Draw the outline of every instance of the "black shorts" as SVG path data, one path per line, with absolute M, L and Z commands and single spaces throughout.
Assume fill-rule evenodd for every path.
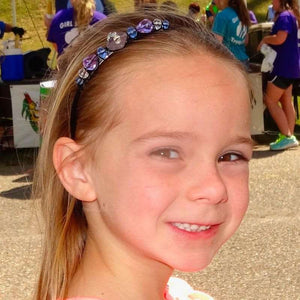
M 295 79 L 287 78 L 275 75 L 268 77 L 268 81 L 272 83 L 277 87 L 285 90 L 286 89 L 292 84 L 294 83 Z

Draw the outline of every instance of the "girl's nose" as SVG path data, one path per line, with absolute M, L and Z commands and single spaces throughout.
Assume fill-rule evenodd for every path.
M 193 178 L 190 177 L 191 179 L 189 187 L 187 191 L 187 197 L 189 200 L 196 201 L 194 200 L 215 204 L 226 202 L 228 197 L 227 192 L 227 188 L 225 183 L 219 171 L 216 166 L 212 167 L 202 167 L 200 166 L 198 170 L 194 174 Z

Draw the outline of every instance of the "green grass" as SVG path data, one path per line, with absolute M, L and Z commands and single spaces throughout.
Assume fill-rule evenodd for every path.
M 254 11 L 259 22 L 264 22 L 266 18 L 268 5 L 271 4 L 272 1 L 262 0 L 248 0 L 248 8 Z
M 27 32 L 22 43 L 22 50 L 24 51 L 35 50 L 44 47 L 51 47 L 51 44 L 46 41 L 46 29 L 44 25 L 43 18 L 46 11 L 46 1 L 34 0 L 15 0 L 16 4 L 17 18 L 17 25 L 26 29 Z M 248 0 L 248 7 L 254 11 L 259 21 L 264 21 L 268 4 L 272 1 L 264 0 Z M 11 0 L 1 0 L 0 20 L 8 23 L 12 23 L 12 17 Z M 125 12 L 123 11 L 133 10 L 133 0 L 112 0 L 119 12 Z M 189 1 L 185 0 L 175 0 L 174 1 L 183 12 L 187 11 L 188 4 L 194 1 L 193 0 Z M 201 9 L 205 7 L 209 0 L 196 1 L 200 4 Z M 3 39 L 14 39 L 14 35 L 12 33 L 8 34 L 6 33 Z M 163 0 L 160 0 L 158 2 L 162 4 Z

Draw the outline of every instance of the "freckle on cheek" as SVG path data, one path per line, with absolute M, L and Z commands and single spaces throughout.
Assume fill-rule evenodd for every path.
M 106 203 L 105 202 L 101 202 L 100 207 L 100 208 L 104 210 L 106 206 Z

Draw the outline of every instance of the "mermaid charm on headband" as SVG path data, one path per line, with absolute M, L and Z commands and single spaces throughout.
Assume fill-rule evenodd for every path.
M 83 59 L 83 68 L 80 69 L 77 77 L 76 82 L 79 88 L 82 88 L 86 82 L 90 79 L 92 75 L 105 60 L 112 54 L 116 51 L 124 48 L 129 40 L 134 40 L 139 38 L 154 31 L 165 30 L 169 29 L 169 21 L 165 20 L 155 19 L 152 21 L 148 19 L 144 19 L 135 27 L 132 26 L 127 29 L 127 32 L 110 32 L 107 36 L 107 42 L 106 47 L 99 47 L 96 52 L 96 54 L 92 54 Z

